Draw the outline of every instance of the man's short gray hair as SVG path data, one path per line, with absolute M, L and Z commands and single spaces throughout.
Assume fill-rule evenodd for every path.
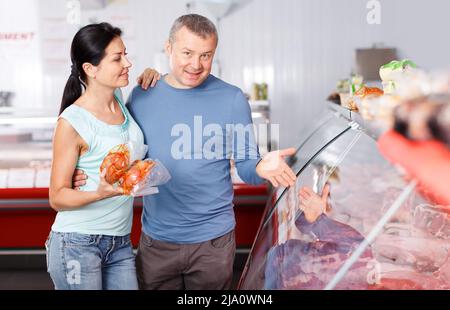
M 201 15 L 195 14 L 187 14 L 180 17 L 176 19 L 171 28 L 169 38 L 170 43 L 174 43 L 176 33 L 182 28 L 185 27 L 190 31 L 195 34 L 205 39 L 212 35 L 216 38 L 216 44 L 218 41 L 218 35 L 217 30 L 213 22 L 212 22 L 207 18 Z

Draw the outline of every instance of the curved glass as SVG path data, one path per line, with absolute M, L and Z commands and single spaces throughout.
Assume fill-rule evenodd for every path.
M 294 172 L 297 175 L 305 165 L 328 144 L 341 134 L 350 128 L 350 121 L 342 117 L 337 117 L 333 112 L 328 112 L 317 122 L 317 126 L 311 130 L 304 140 L 299 146 L 296 153 L 288 159 L 288 164 Z M 271 213 L 276 202 L 283 194 L 286 188 L 282 187 L 278 187 L 271 195 L 271 199 L 268 208 L 263 219 L 267 220 L 267 218 Z
M 299 146 L 295 155 L 289 158 L 289 164 L 292 170 L 297 174 L 311 158 L 315 155 L 326 145 L 340 134 L 350 127 L 350 121 L 342 117 L 337 117 L 330 112 L 325 115 L 322 121 L 318 123 L 319 125 L 307 137 Z
M 413 191 L 402 198 L 407 184 L 396 169 L 381 157 L 373 140 L 358 129 L 349 129 L 309 160 L 298 176 L 295 187 L 289 189 L 281 196 L 263 224 L 255 241 L 240 282 L 240 289 L 322 289 L 326 288 L 343 289 L 450 289 L 450 221 L 447 208 L 428 203 Z M 392 210 L 397 201 L 400 208 L 387 217 Z M 325 186 L 331 194 L 320 197 Z M 309 194 L 307 199 L 304 194 L 307 189 Z M 350 268 L 342 269 L 351 262 Z

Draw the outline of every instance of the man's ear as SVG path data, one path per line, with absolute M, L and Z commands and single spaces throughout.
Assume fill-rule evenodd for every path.
M 95 79 L 98 69 L 98 68 L 90 63 L 83 63 L 82 67 L 87 77 L 91 77 L 91 78 Z
M 167 56 L 170 56 L 171 52 L 172 54 L 172 49 L 173 47 L 171 42 L 169 41 L 171 40 L 167 40 L 165 44 L 165 52 Z

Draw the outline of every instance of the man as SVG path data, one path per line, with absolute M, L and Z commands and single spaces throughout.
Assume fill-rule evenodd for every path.
M 210 74 L 214 55 L 218 41 L 217 31 L 213 23 L 203 16 L 191 14 L 180 17 L 174 22 L 165 48 L 170 62 L 170 73 L 162 77 L 150 92 L 137 86 L 128 99 L 128 107 L 132 115 L 143 131 L 145 140 L 149 147 L 148 157 L 160 160 L 171 173 L 171 180 L 159 188 L 159 194 L 144 197 L 144 207 L 142 219 L 142 231 L 136 262 L 140 289 L 230 289 L 232 277 L 235 248 L 233 198 L 233 189 L 230 173 L 230 158 L 234 159 L 239 176 L 247 183 L 258 184 L 268 179 L 274 185 L 292 186 L 296 177 L 281 157 L 294 154 L 295 148 L 270 153 L 261 161 L 252 129 L 250 106 L 241 90 L 218 79 Z

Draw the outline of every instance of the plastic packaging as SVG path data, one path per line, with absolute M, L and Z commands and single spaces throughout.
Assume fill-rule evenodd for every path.
M 145 159 L 136 161 L 133 164 L 119 182 L 120 185 L 124 191 L 124 194 L 133 196 L 135 197 L 153 194 L 158 192 L 157 186 L 167 183 L 171 178 L 170 174 L 161 162 L 158 160 Z
M 106 173 L 105 177 L 106 181 L 110 184 L 115 184 L 119 180 L 129 167 L 130 161 L 130 154 L 129 147 L 125 144 L 120 144 L 113 148 L 107 155 L 104 159 L 100 167 L 100 174 L 106 168 Z
M 106 168 L 106 173 L 105 178 L 108 183 L 113 185 L 117 183 L 122 188 L 125 195 L 138 196 L 150 195 L 158 192 L 157 186 L 164 184 L 171 179 L 170 174 L 164 166 L 159 160 L 146 159 L 142 160 L 147 152 L 149 146 L 143 145 L 138 145 L 129 141 L 128 143 L 118 145 L 111 150 L 104 159 L 100 167 L 100 173 Z

